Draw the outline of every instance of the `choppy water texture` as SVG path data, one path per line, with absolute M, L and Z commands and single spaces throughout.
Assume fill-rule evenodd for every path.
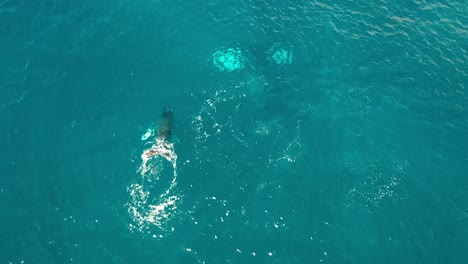
M 468 6 L 466 1 L 229 1 L 127 1 L 0 0 L 0 144 L 2 151 L 0 162 L 1 245 L 0 263 L 451 263 L 468 263 L 468 94 Z M 165 106 L 173 109 L 176 124 L 170 142 L 173 160 L 156 157 L 144 162 L 141 154 L 154 143 L 155 137 L 143 134 L 156 128 Z M 233 50 L 241 63 L 231 63 L 232 71 L 213 65 L 215 52 Z

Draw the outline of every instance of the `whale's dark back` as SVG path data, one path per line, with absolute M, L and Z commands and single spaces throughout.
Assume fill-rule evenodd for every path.
M 174 119 L 172 110 L 168 108 L 165 108 L 162 114 L 162 118 L 161 122 L 159 126 L 158 138 L 161 140 L 170 140 L 173 129 L 173 121 Z

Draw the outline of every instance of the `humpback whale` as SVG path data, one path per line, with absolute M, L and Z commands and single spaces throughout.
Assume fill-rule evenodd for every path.
M 159 126 L 158 135 L 158 139 L 164 141 L 166 141 L 170 139 L 172 133 L 173 127 L 173 121 L 174 119 L 172 111 L 168 108 L 165 108 L 162 114 L 162 119 Z
M 156 140 L 156 144 L 151 147 L 151 148 L 146 150 L 143 154 L 146 159 L 155 156 L 160 155 L 164 157 L 171 162 L 174 157 L 173 149 L 173 145 L 169 141 L 171 137 L 173 129 L 173 123 L 174 119 L 172 110 L 166 107 L 163 111 L 161 120 L 159 125 L 158 132 Z

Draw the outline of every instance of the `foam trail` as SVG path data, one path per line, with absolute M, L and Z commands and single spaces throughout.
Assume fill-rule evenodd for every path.
M 141 155 L 142 161 L 137 171 L 141 177 L 141 184 L 137 183 L 132 184 L 128 189 L 131 197 L 131 201 L 128 205 L 128 211 L 134 221 L 135 225 L 131 224 L 129 228 L 133 231 L 136 230 L 142 232 L 152 232 L 152 227 L 156 227 L 158 232 L 166 231 L 167 223 L 174 214 L 177 208 L 178 202 L 182 199 L 176 192 L 177 178 L 177 157 L 173 144 L 163 140 L 157 139 L 155 143 L 149 148 L 144 150 Z M 157 177 L 160 175 L 164 160 L 171 162 L 173 171 L 173 175 L 169 185 L 159 196 L 150 192 L 152 184 L 151 178 Z

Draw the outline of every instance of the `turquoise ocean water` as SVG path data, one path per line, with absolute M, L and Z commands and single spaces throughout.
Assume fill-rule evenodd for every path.
M 279 1 L 81 0 L 0 0 L 0 209 L 0 263 L 468 263 L 468 3 L 459 0 L 361 1 Z M 144 163 L 140 155 L 154 143 L 155 136 L 141 140 L 147 129 L 157 129 L 164 107 L 172 108 L 175 120 L 171 141 L 174 156 L 171 162 L 159 156 Z M 241 61 L 237 70 L 224 71 L 216 66 L 214 54 L 232 49 Z M 288 58 L 276 64 L 274 50 L 288 54 Z

